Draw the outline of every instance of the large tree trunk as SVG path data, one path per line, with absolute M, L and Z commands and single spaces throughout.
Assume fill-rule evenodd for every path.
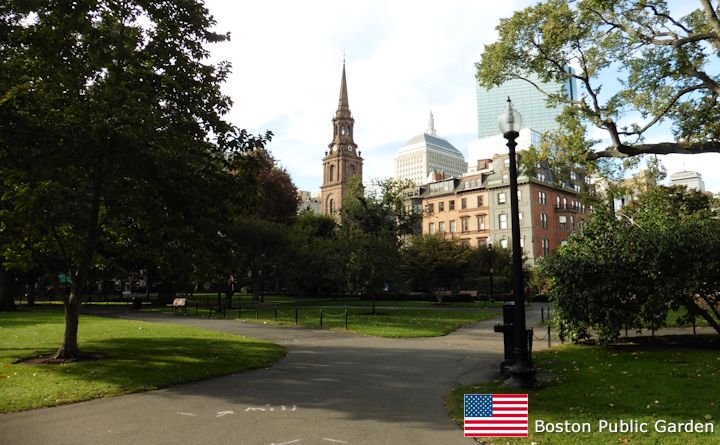
M 74 284 L 69 296 L 64 303 L 65 315 L 65 330 L 62 345 L 53 357 L 62 359 L 78 357 L 80 353 L 77 338 L 79 322 L 80 298 L 76 293 Z
M 77 338 L 81 300 L 86 287 L 99 236 L 99 218 L 101 199 L 102 174 L 96 170 L 94 177 L 89 213 L 89 222 L 82 254 L 75 274 L 71 275 L 72 279 L 70 294 L 63 298 L 65 313 L 65 330 L 62 345 L 53 358 L 61 359 L 76 358 L 80 355 Z
M 0 262 L 0 311 L 15 311 L 16 307 L 14 301 L 15 294 L 14 283 L 14 278 L 12 274 L 3 267 Z
M 695 311 L 707 321 L 710 326 L 714 328 L 717 333 L 720 334 L 720 323 L 715 319 L 710 311 L 712 311 L 717 317 L 718 311 L 707 298 L 702 298 L 708 306 L 707 310 L 703 309 L 694 303 Z

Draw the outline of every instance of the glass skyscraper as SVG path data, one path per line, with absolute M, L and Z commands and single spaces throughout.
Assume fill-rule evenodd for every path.
M 545 95 L 539 91 L 531 84 L 523 80 L 515 79 L 507 82 L 498 87 L 487 90 L 480 85 L 476 85 L 478 121 L 478 138 L 483 138 L 501 133 L 497 124 L 498 117 L 503 111 L 508 97 L 512 99 L 513 107 L 521 113 L 523 120 L 523 126 L 541 133 L 552 130 L 557 129 L 556 118 L 560 113 L 564 105 L 548 108 Z M 539 85 L 543 90 L 551 93 L 562 92 L 572 99 L 577 99 L 577 88 L 573 79 L 563 83 L 549 83 L 543 82 L 535 75 L 529 75 L 528 78 Z

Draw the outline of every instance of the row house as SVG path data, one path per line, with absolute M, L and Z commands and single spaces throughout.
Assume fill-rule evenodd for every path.
M 449 178 L 422 186 L 422 202 L 425 212 L 422 230 L 423 234 L 441 233 L 447 239 L 455 239 L 464 244 L 475 247 L 495 244 L 504 248 L 511 248 L 511 222 L 508 155 L 497 155 L 491 160 L 479 161 L 477 169 L 472 173 L 459 178 Z M 518 179 L 519 218 L 522 250 L 528 264 L 533 266 L 539 257 L 545 256 L 565 242 L 572 233 L 580 229 L 587 218 L 587 208 L 580 202 L 579 195 L 585 186 L 585 178 L 577 171 L 571 172 L 561 180 L 548 169 L 540 168 L 530 174 L 520 172 Z

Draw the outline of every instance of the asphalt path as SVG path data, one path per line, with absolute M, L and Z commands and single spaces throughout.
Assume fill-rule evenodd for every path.
M 236 320 L 217 320 L 138 313 L 125 317 L 149 321 L 188 325 L 270 340 L 288 348 L 288 355 L 272 367 L 154 391 L 0 416 L 0 445 L 55 445 L 176 444 L 321 445 L 344 444 L 431 444 L 435 445 L 472 444 L 472 439 L 463 438 L 462 430 L 448 417 L 442 399 L 456 384 L 486 381 L 498 377 L 498 364 L 502 358 L 502 337 L 492 330 L 498 319 L 479 322 L 443 337 L 411 339 L 387 339 L 326 330 L 253 324 Z M 539 317 L 539 307 L 536 303 L 528 312 L 528 326 L 533 325 Z

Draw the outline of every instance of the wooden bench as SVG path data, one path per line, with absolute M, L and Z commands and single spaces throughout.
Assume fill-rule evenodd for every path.
M 177 313 L 178 308 L 182 308 L 186 313 L 187 311 L 187 298 L 175 298 L 172 304 L 168 304 L 165 306 L 170 307 L 172 307 L 174 313 Z

